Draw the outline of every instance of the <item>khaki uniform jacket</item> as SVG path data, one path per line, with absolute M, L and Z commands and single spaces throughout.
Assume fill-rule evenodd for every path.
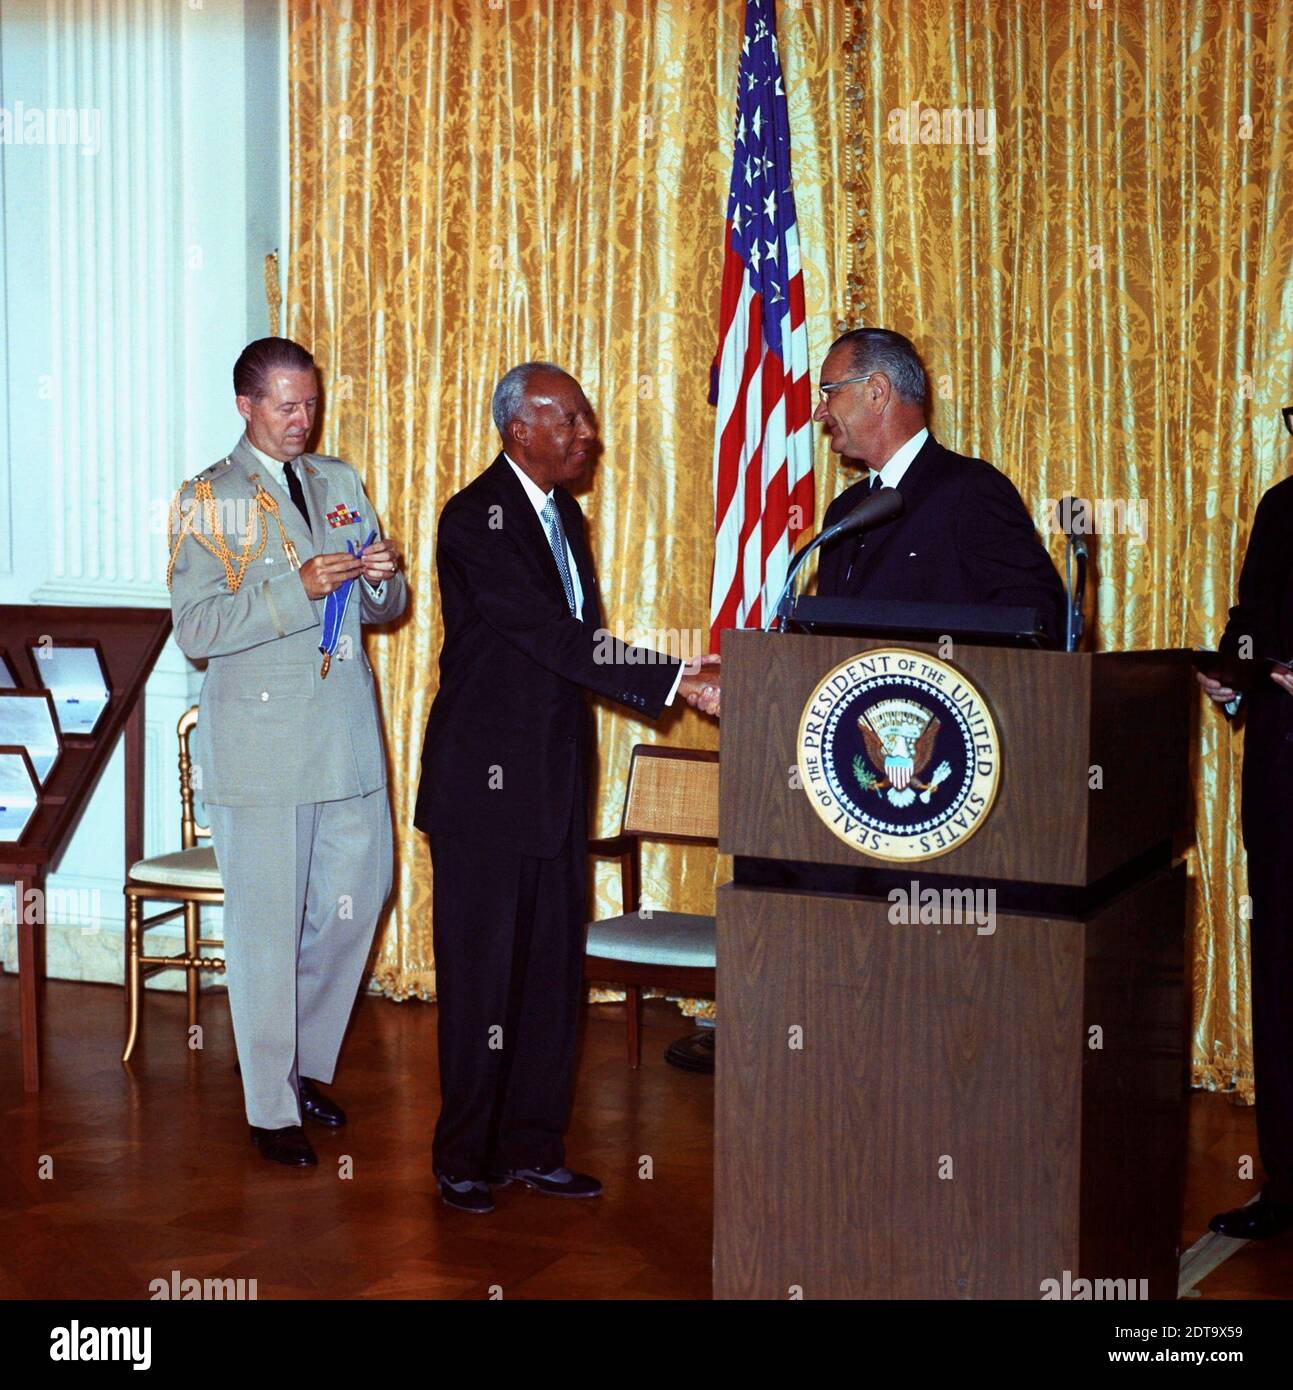
M 311 600 L 287 557 L 277 523 L 251 504 L 259 485 L 274 498 L 301 565 L 317 553 L 345 551 L 347 538 L 358 548 L 379 525 L 357 471 L 338 458 L 306 454 L 297 463 L 311 523 L 308 529 L 290 497 L 251 451 L 244 435 L 230 455 L 183 486 L 178 500 L 181 514 L 192 508 L 196 481 L 210 480 L 225 541 L 237 561 L 253 511 L 267 534 L 263 551 L 248 567 L 237 592 L 231 594 L 224 565 L 189 534 L 178 548 L 172 576 L 172 609 L 176 641 L 190 660 L 207 662 L 194 741 L 194 786 L 205 803 L 232 806 L 304 804 L 363 795 L 386 785 L 385 755 L 372 671 L 362 646 L 361 623 L 384 623 L 401 616 L 408 591 L 402 572 L 387 580 L 379 599 L 361 578 L 353 584 L 338 649 L 325 680 L 320 674 L 323 600 Z M 179 530 L 172 515 L 170 541 L 173 550 Z M 207 530 L 201 507 L 195 524 Z

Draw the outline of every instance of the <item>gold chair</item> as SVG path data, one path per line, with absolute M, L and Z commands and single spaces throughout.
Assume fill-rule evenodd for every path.
M 223 905 L 224 895 L 213 849 L 197 842 L 210 836 L 209 828 L 196 824 L 189 743 L 199 713 L 195 705 L 178 722 L 182 849 L 139 861 L 130 868 L 124 888 L 126 903 L 125 953 L 126 1042 L 121 1061 L 128 1062 L 137 1039 L 144 979 L 162 969 L 183 968 L 187 971 L 187 1018 L 190 1029 L 197 1024 L 199 971 L 225 969 L 223 957 L 201 955 L 201 948 L 222 947 L 222 941 L 199 937 L 199 910 L 201 905 Z M 171 956 L 142 955 L 144 931 L 183 914 L 185 926 L 185 952 Z M 181 904 L 149 918 L 142 917 L 142 903 L 155 900 L 177 902 Z
M 620 835 L 589 842 L 590 856 L 620 860 L 622 914 L 590 923 L 584 978 L 625 988 L 629 1066 L 639 1067 L 643 988 L 658 988 L 687 997 L 715 998 L 715 917 L 652 908 L 649 916 L 640 915 L 640 845 L 643 840 L 717 845 L 718 827 L 718 753 L 709 751 L 636 745 L 632 753 Z

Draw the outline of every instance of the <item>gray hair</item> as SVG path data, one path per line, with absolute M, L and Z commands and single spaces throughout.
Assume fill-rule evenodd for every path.
M 514 366 L 504 374 L 495 387 L 491 401 L 491 412 L 494 423 L 501 436 L 506 439 L 507 427 L 521 414 L 526 393 L 533 377 L 545 373 L 554 373 L 564 376 L 569 376 L 565 369 L 553 363 L 542 361 L 531 361 Z
M 832 344 L 831 351 L 841 348 L 848 348 L 853 372 L 858 375 L 882 371 L 889 379 L 898 398 L 906 403 L 924 406 L 927 398 L 927 380 L 925 370 L 914 345 L 904 336 L 894 331 L 881 328 L 862 328 L 846 332 Z

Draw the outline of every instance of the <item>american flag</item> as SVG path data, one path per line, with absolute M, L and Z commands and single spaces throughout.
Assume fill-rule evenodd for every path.
M 809 381 L 803 283 L 791 179 L 789 121 L 776 38 L 776 0 L 747 0 L 743 47 L 739 66 L 734 158 L 727 213 L 719 341 L 711 382 L 711 402 L 717 406 L 714 449 L 715 557 L 711 603 L 711 643 L 715 651 L 723 628 L 762 626 L 783 585 L 798 534 L 811 528 L 813 517 L 812 399 Z

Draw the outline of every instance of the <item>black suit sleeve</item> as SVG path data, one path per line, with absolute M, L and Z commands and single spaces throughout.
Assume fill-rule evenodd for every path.
M 494 632 L 540 666 L 580 686 L 655 718 L 662 712 L 681 663 L 662 654 L 624 644 L 606 632 L 595 632 L 570 614 L 561 601 L 535 583 L 517 546 L 504 528 L 494 527 L 468 507 L 455 507 L 442 513 L 438 536 L 438 562 L 452 567 L 472 599 L 481 618 Z
M 964 493 L 958 519 L 958 545 L 966 567 L 975 578 L 975 601 L 1004 606 L 1029 606 L 1038 610 L 1050 641 L 1062 645 L 1065 626 L 1066 601 L 1064 589 L 1051 558 L 1038 537 L 1032 520 L 1013 482 L 998 470 L 985 465 Z
M 1267 655 L 1287 660 L 1287 656 L 1279 647 L 1280 639 L 1269 618 L 1264 617 L 1273 596 L 1282 595 L 1286 585 L 1290 560 L 1282 535 L 1284 531 L 1273 491 L 1268 491 L 1259 502 L 1245 553 L 1238 584 L 1238 602 L 1232 607 L 1219 647 L 1235 670 L 1248 675 L 1240 689 L 1248 691 L 1260 676 Z

